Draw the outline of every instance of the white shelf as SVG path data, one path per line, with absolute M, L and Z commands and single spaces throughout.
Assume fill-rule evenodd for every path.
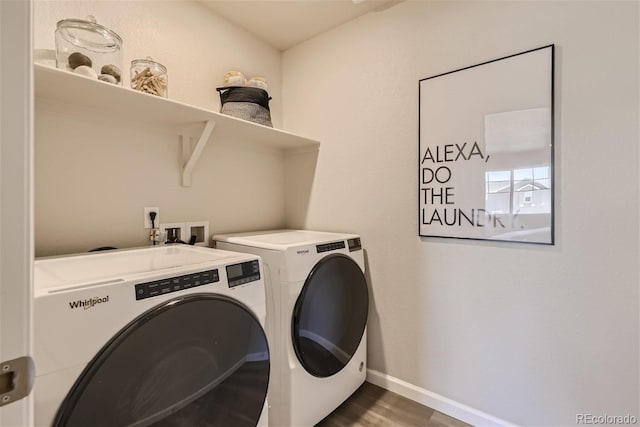
M 183 130 L 198 125 L 204 125 L 204 130 L 195 147 L 189 149 L 183 144 L 185 173 L 190 173 L 198 159 L 200 153 L 209 139 L 207 132 L 213 139 L 224 138 L 247 141 L 257 145 L 269 146 L 288 151 L 309 148 L 319 148 L 319 141 L 296 135 L 292 133 L 268 127 L 176 101 L 140 92 L 124 87 L 81 76 L 62 70 L 34 63 L 35 89 L 36 98 L 48 99 L 110 112 L 116 114 L 130 117 L 135 116 L 137 120 L 175 126 L 178 134 L 182 134 Z M 189 186 L 190 177 L 184 176 L 182 185 Z

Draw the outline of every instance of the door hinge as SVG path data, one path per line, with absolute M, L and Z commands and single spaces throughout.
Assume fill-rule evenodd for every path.
M 33 359 L 27 356 L 26 356 L 0 363 L 0 407 L 4 406 L 19 400 L 27 396 L 31 391 L 34 383 L 35 375 L 35 367 Z

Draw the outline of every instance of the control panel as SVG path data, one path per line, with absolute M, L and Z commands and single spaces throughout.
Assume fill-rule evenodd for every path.
M 213 269 L 180 276 L 173 277 L 160 280 L 136 284 L 135 287 L 136 300 L 139 300 L 182 290 L 220 281 L 219 280 L 219 273 L 217 269 Z
M 317 253 L 321 253 L 345 248 L 345 242 L 343 241 L 337 241 L 339 242 L 334 242 L 323 244 L 316 245 Z
M 354 238 L 352 239 L 348 239 L 349 252 L 350 251 L 351 252 L 355 251 L 363 249 L 362 248 L 361 243 L 361 239 L 359 238 Z
M 229 288 L 255 281 L 260 279 L 260 272 L 258 259 L 246 262 L 227 266 L 226 267 Z

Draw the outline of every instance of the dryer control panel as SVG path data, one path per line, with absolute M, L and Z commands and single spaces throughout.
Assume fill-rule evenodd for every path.
M 317 253 L 327 252 L 336 250 L 345 249 L 345 241 L 337 241 L 335 242 L 320 244 L 316 245 Z M 356 251 L 362 249 L 361 242 L 360 238 L 353 238 L 347 240 L 348 246 L 350 252 Z
M 333 242 L 329 243 L 316 245 L 316 247 L 317 253 L 321 253 L 331 251 L 337 250 L 346 248 L 345 247 L 345 245 L 344 241 L 336 241 L 338 242 Z

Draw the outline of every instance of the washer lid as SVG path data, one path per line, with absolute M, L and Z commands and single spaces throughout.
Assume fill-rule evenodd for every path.
M 358 235 L 352 234 L 311 231 L 305 230 L 270 230 L 268 231 L 243 233 L 223 234 L 213 236 L 213 240 L 267 249 L 278 250 L 284 251 L 292 247 L 302 246 L 334 241 L 350 239 L 359 237 Z
M 194 266 L 224 259 L 230 259 L 236 257 L 247 257 L 245 255 L 227 251 L 184 245 L 174 245 L 109 252 L 101 252 L 62 257 L 36 259 L 34 265 L 34 282 L 36 295 L 40 292 L 48 289 L 72 286 L 95 282 L 120 281 L 125 280 L 131 277 L 173 268 Z

